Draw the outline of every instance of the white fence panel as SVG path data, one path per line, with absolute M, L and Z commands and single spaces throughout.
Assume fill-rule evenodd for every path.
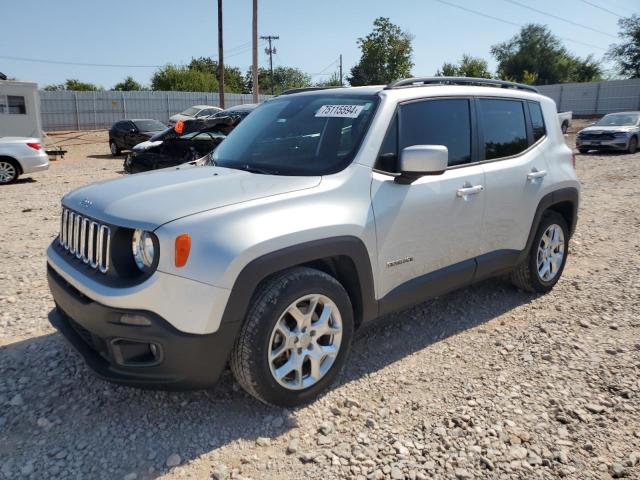
M 44 131 L 69 130 L 83 130 L 108 128 L 117 121 L 126 118 L 152 118 L 166 123 L 170 116 L 198 104 L 219 106 L 219 94 L 209 92 L 182 92 L 136 91 L 127 92 L 111 91 L 85 92 L 63 91 L 40 91 L 41 113 Z M 225 106 L 229 107 L 252 102 L 252 94 L 225 93 Z M 271 97 L 270 95 L 260 95 L 261 102 Z
M 559 111 L 572 111 L 576 115 L 602 115 L 618 111 L 640 110 L 640 79 L 631 79 L 629 80 L 619 80 L 583 83 L 574 83 L 538 86 L 540 93 L 553 99 L 556 103 Z

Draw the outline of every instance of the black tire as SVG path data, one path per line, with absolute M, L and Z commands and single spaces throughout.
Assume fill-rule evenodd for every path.
M 545 293 L 549 291 L 553 288 L 560 278 L 564 269 L 568 255 L 569 231 L 566 222 L 562 216 L 556 212 L 552 211 L 548 211 L 544 213 L 534 237 L 530 250 L 525 260 L 512 271 L 511 276 L 512 283 L 521 290 L 532 292 Z M 539 276 L 537 265 L 537 257 L 538 249 L 541 239 L 547 228 L 554 224 L 559 226 L 562 230 L 564 238 L 564 255 L 559 269 L 553 278 L 548 281 L 546 281 Z
M 583 148 L 579 148 L 578 150 L 580 154 L 584 154 L 588 153 L 589 149 Z
M 11 158 L 1 157 L 0 160 L 0 169 L 2 174 L 0 176 L 0 185 L 4 185 L 13 183 L 17 180 L 21 173 L 21 168 L 17 161 Z
M 638 145 L 638 138 L 634 136 L 630 139 L 627 151 L 628 151 L 628 153 L 632 154 L 636 153 Z
M 566 121 L 562 123 L 561 128 L 562 133 L 565 134 L 567 133 L 569 125 Z
M 121 150 L 113 140 L 109 142 L 110 150 L 110 151 L 113 156 L 118 156 L 121 154 Z
M 344 365 L 350 349 L 354 328 L 352 304 L 347 293 L 337 280 L 321 271 L 305 267 L 296 267 L 276 275 L 262 284 L 254 295 L 245 321 L 231 353 L 230 363 L 231 369 L 238 383 L 250 394 L 266 404 L 288 407 L 304 404 L 314 399 L 332 384 Z M 271 335 L 276 324 L 287 308 L 299 298 L 313 294 L 320 294 L 329 298 L 338 308 L 342 321 L 342 338 L 337 356 L 326 374 L 310 387 L 299 390 L 288 389 L 279 383 L 271 372 L 268 356 L 270 351 Z

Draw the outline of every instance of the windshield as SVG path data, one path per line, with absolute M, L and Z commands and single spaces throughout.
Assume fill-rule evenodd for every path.
M 199 112 L 202 109 L 194 107 L 191 107 L 185 110 L 186 111 L 181 112 L 182 115 L 191 116 L 195 116 L 195 114 Z
M 610 114 L 605 116 L 595 123 L 595 125 L 602 126 L 632 126 L 636 125 L 640 117 L 640 114 Z
M 377 95 L 340 95 L 326 93 L 322 95 L 316 94 L 282 96 L 264 103 L 235 128 L 227 138 L 214 152 L 212 158 L 216 165 L 264 173 L 286 175 L 323 175 L 340 171 L 352 161 L 373 115 L 378 99 Z
M 160 131 L 166 129 L 167 127 L 166 125 L 156 120 L 137 120 L 134 122 L 139 131 L 146 132 L 156 131 Z

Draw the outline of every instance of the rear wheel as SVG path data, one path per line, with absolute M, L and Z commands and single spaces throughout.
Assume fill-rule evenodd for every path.
M 8 184 L 16 181 L 19 176 L 19 168 L 16 162 L 12 160 L 8 159 L 0 159 L 0 184 Z
M 109 146 L 110 144 L 110 151 L 113 156 L 118 156 L 121 154 L 121 150 L 114 141 L 110 141 Z
M 265 403 L 281 406 L 293 406 L 303 404 L 314 399 L 333 382 L 347 359 L 353 333 L 353 317 L 351 303 L 347 293 L 340 283 L 332 277 L 320 271 L 304 267 L 297 267 L 277 275 L 263 285 L 254 297 L 244 324 L 231 356 L 231 369 L 240 385 L 250 394 Z
M 562 216 L 553 211 L 548 211 L 543 216 L 533 241 L 528 255 L 524 262 L 514 269 L 511 275 L 512 282 L 519 288 L 526 291 L 544 293 L 550 291 L 558 281 L 564 269 L 568 252 L 569 231 L 566 222 Z
M 638 145 L 638 140 L 635 136 L 631 138 L 629 142 L 627 151 L 631 154 L 636 153 Z
M 578 149 L 579 153 L 584 154 L 588 153 L 589 149 L 584 148 L 580 148 Z
M 566 121 L 562 123 L 561 128 L 562 133 L 565 134 L 567 133 L 569 125 Z

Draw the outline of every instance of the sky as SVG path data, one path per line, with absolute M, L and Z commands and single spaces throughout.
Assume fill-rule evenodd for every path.
M 491 46 L 508 39 L 517 33 L 520 25 L 534 22 L 548 25 L 570 51 L 582 57 L 591 54 L 600 60 L 609 45 L 617 41 L 617 16 L 588 4 L 593 3 L 624 16 L 640 12 L 640 0 L 481 0 L 259 0 L 258 35 L 278 35 L 274 65 L 295 66 L 312 75 L 313 82 L 324 79 L 337 70 L 337 59 L 342 53 L 345 76 L 361 56 L 356 40 L 369 34 L 375 17 L 384 16 L 414 36 L 413 75 L 432 76 L 444 62 L 457 62 L 465 52 L 489 60 L 490 70 L 495 71 L 495 62 L 490 53 Z M 0 71 L 11 77 L 38 82 L 42 86 L 72 78 L 95 83 L 108 89 L 129 75 L 144 84 L 149 84 L 155 67 L 169 63 L 186 64 L 192 57 L 211 56 L 217 59 L 217 0 L 112 0 L 105 2 L 86 0 L 1 0 Z M 246 71 L 251 62 L 251 0 L 223 0 L 225 63 Z M 113 67 L 69 65 L 14 60 L 5 57 L 13 57 L 64 62 L 118 65 Z M 584 26 L 576 25 L 523 8 L 517 2 Z M 261 66 L 268 66 L 268 57 L 259 44 L 259 61 Z M 484 17 L 447 4 L 454 4 L 483 13 Z M 509 23 L 503 22 L 487 17 L 497 17 Z

